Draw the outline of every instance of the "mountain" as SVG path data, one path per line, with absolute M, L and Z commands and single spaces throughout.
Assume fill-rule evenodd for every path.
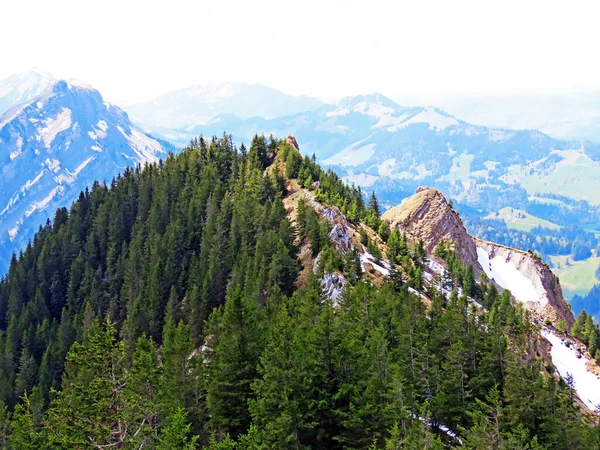
M 266 118 L 271 118 L 296 114 L 298 112 L 316 109 L 323 106 L 322 102 L 312 97 L 287 95 L 275 89 L 259 84 L 222 83 L 207 85 L 197 85 L 189 88 L 173 91 L 147 101 L 128 106 L 127 110 L 133 119 L 143 125 L 151 132 L 157 132 L 168 129 L 190 130 L 194 127 L 207 123 L 217 116 L 223 114 L 232 114 L 244 119 L 256 116 Z
M 148 136 L 132 125 L 126 113 L 119 108 L 106 102 L 98 91 L 83 83 L 73 80 L 57 82 L 42 94 L 25 103 L 13 107 L 0 117 L 0 154 L 2 169 L 0 180 L 0 271 L 5 272 L 12 252 L 22 250 L 35 231 L 51 217 L 57 208 L 67 206 L 79 196 L 80 191 L 92 186 L 94 180 L 108 182 L 125 168 L 148 162 L 156 162 L 159 158 L 167 156 L 167 150 L 171 147 Z
M 435 107 L 402 107 L 380 94 L 345 98 L 337 105 L 270 120 L 262 118 L 241 119 L 230 115 L 219 116 L 208 123 L 190 130 L 190 134 L 219 135 L 227 128 L 237 140 L 249 140 L 254 133 L 264 130 L 276 134 L 295 134 L 304 144 L 302 150 L 308 154 L 314 153 L 323 164 L 333 168 L 348 181 L 376 191 L 386 206 L 397 203 L 420 185 L 436 187 L 462 204 L 489 214 L 508 206 L 524 210 L 541 204 L 550 211 L 546 216 L 554 214 L 567 221 L 574 214 L 564 214 L 573 202 L 586 201 L 593 217 L 597 215 L 595 209 L 600 203 L 600 195 L 594 187 L 600 176 L 600 144 L 571 142 L 554 139 L 538 131 L 498 129 L 469 124 Z
M 492 127 L 501 127 L 513 129 L 537 129 L 557 139 L 600 142 L 600 92 L 545 95 L 507 95 L 500 97 L 489 96 L 470 98 L 465 96 L 458 99 L 441 99 L 442 104 L 445 109 L 471 122 Z
M 0 81 L 0 115 L 10 108 L 18 104 L 26 102 L 38 96 L 50 88 L 56 81 L 52 74 L 35 68 L 25 72 L 12 75 Z
M 302 150 L 307 155 L 315 154 L 320 162 L 336 171 L 346 181 L 376 192 L 384 208 L 393 206 L 422 186 L 434 187 L 453 200 L 467 222 L 469 229 L 478 236 L 524 250 L 535 249 L 549 263 L 555 255 L 576 255 L 579 260 L 600 246 L 597 238 L 600 228 L 600 194 L 596 188 L 600 173 L 600 144 L 558 140 L 536 130 L 512 130 L 473 125 L 434 107 L 404 107 L 380 94 L 344 98 L 336 105 L 327 105 L 317 110 L 271 119 L 255 117 L 246 120 L 230 114 L 220 115 L 204 125 L 180 132 L 183 143 L 193 135 L 220 135 L 227 129 L 238 140 L 249 142 L 253 135 L 264 131 L 277 135 L 293 134 L 303 143 Z M 518 211 L 532 223 L 527 231 L 507 229 L 514 225 L 499 214 L 507 210 Z M 573 306 L 576 313 L 581 309 L 576 301 Z M 545 230 L 535 229 L 539 224 L 546 225 Z
M 470 237 L 452 205 L 435 189 L 423 189 L 403 202 L 387 220 L 381 219 L 376 195 L 366 205 L 360 191 L 300 154 L 296 139 L 270 140 L 257 136 L 245 152 L 238 152 L 227 136 L 213 140 L 198 139 L 162 164 L 128 171 L 113 184 L 82 193 L 68 213 L 59 212 L 51 226 L 43 228 L 0 283 L 0 364 L 0 406 L 10 412 L 5 433 L 10 448 L 128 448 L 167 449 L 269 448 L 382 449 L 391 448 L 513 448 L 582 449 L 598 448 L 597 415 L 592 411 L 600 399 L 600 380 L 591 372 L 599 368 L 591 354 L 600 341 L 598 325 L 584 318 L 573 323 L 571 312 L 550 301 L 541 309 L 520 294 L 536 287 L 535 256 L 522 254 L 507 258 Z M 585 340 L 569 335 L 570 323 Z M 548 294 L 542 283 L 535 294 Z
M 433 255 L 441 242 L 452 243 L 457 257 L 465 267 L 472 266 L 478 278 L 483 272 L 501 290 L 506 289 L 530 311 L 541 320 L 548 319 L 555 323 L 562 319 L 570 328 L 574 322 L 573 314 L 563 296 L 558 279 L 545 264 L 531 253 L 475 238 L 469 235 L 457 212 L 452 209 L 441 192 L 431 188 L 421 188 L 413 195 L 405 199 L 398 205 L 391 208 L 382 215 L 382 219 L 389 222 L 392 228 L 396 228 L 417 240 L 421 240 L 428 254 Z

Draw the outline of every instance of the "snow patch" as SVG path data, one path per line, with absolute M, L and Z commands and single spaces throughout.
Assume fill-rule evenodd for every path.
M 95 159 L 95 158 L 93 155 L 85 160 L 77 167 L 73 173 L 73 174 L 76 178 L 77 176 L 89 163 Z
M 441 114 L 435 110 L 435 108 L 430 107 L 401 123 L 391 127 L 390 131 L 397 131 L 412 124 L 420 123 L 424 123 L 428 124 L 430 130 L 442 130 L 448 127 L 459 125 L 459 122 L 453 117 Z
M 459 438 L 457 434 L 446 426 L 442 424 L 438 424 L 438 429 L 444 433 L 448 436 L 457 440 L 457 442 L 461 445 L 463 444 L 462 440 Z M 432 421 L 424 418 L 420 416 L 417 416 L 418 420 L 419 420 L 424 423 L 430 427 L 432 427 Z M 413 414 L 410 415 L 414 418 L 416 416 Z
M 159 158 L 156 153 L 162 153 L 163 150 L 160 144 L 134 128 L 130 128 L 130 134 L 127 134 L 121 126 L 116 127 L 127 140 L 138 157 L 141 163 L 147 162 L 152 163 L 158 162 Z
M 345 108 L 338 108 L 338 109 L 326 113 L 326 116 L 329 117 L 344 116 L 349 114 L 349 109 Z
M 95 90 L 92 86 L 86 83 L 76 79 L 69 79 L 68 81 L 67 79 L 67 84 L 70 89 L 73 87 L 80 89 L 91 91 Z
M 378 123 L 371 128 L 373 129 L 387 127 L 387 131 L 392 131 L 396 127 L 405 121 L 410 115 L 405 113 L 400 116 L 386 115 L 380 117 Z
M 338 165 L 346 167 L 349 166 L 357 166 L 369 160 L 375 153 L 375 144 L 368 144 L 358 148 L 351 146 L 347 147 L 340 152 L 322 162 L 328 165 Z
M 489 130 L 488 139 L 493 142 L 501 142 L 506 140 L 509 139 L 514 136 L 514 132 L 507 131 L 501 130 Z
M 8 110 L 1 116 L 0 117 L 0 132 L 3 128 L 3 127 L 17 117 L 26 106 L 29 106 L 26 104 L 22 104 L 24 105 L 18 105 Z
M 21 136 L 18 136 L 16 145 L 17 147 L 17 149 L 10 153 L 10 159 L 13 160 L 23 153 L 22 152 L 23 140 Z
M 513 296 L 520 301 L 525 303 L 532 302 L 537 302 L 540 300 L 536 289 L 531 280 L 524 276 L 511 261 L 506 260 L 500 256 L 496 256 L 490 260 L 488 253 L 480 247 L 477 247 L 477 251 L 478 261 L 488 278 L 492 279 L 500 286 L 504 289 L 510 290 Z
M 563 379 L 566 379 L 567 374 L 572 374 L 575 390 L 580 398 L 591 410 L 595 410 L 596 406 L 600 404 L 600 378 L 587 370 L 587 356 L 577 358 L 577 352 L 572 344 L 569 348 L 558 336 L 547 330 L 542 330 L 542 334 L 552 345 L 551 352 L 552 361 L 558 372 Z
M 28 190 L 40 180 L 44 174 L 45 170 L 43 168 L 42 171 L 32 180 L 28 180 L 21 188 L 21 192 L 24 192 Z
M 62 193 L 65 187 L 59 186 L 54 187 L 50 192 L 45 198 L 38 202 L 34 202 L 26 212 L 25 216 L 28 217 L 32 214 L 37 210 L 40 211 L 46 208 L 57 194 Z
M 44 163 L 48 169 L 56 173 L 60 170 L 60 162 L 59 160 L 47 158 Z
M 17 226 L 16 226 L 8 231 L 9 237 L 11 241 L 13 241 L 17 235 L 19 228 L 18 224 Z
M 360 261 L 363 272 L 367 271 L 365 264 L 367 263 L 373 266 L 373 268 L 385 276 L 389 276 L 389 272 L 391 267 L 387 261 L 381 260 L 382 266 L 376 263 L 375 262 L 375 257 L 366 250 L 360 254 Z
M 98 137 L 96 138 L 102 139 L 106 138 L 107 134 L 108 127 L 107 123 L 103 120 L 99 120 L 94 129 L 95 133 L 94 134 Z
M 395 111 L 394 109 L 375 102 L 361 102 L 354 105 L 353 111 L 370 116 L 377 118 L 381 118 L 387 115 L 392 115 Z
M 66 130 L 70 127 L 72 123 L 71 116 L 71 110 L 63 107 L 62 110 L 54 119 L 50 118 L 44 121 L 45 128 L 39 130 L 40 136 L 46 146 L 49 150 L 51 144 L 58 134 L 59 133 Z

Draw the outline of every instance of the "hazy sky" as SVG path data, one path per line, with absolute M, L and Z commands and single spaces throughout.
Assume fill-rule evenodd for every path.
M 93 84 L 110 100 L 125 104 L 189 85 L 225 81 L 263 83 L 290 93 L 313 95 L 328 99 L 347 95 L 377 91 L 388 95 L 403 94 L 426 97 L 441 94 L 464 94 L 549 93 L 600 90 L 600 27 L 598 21 L 600 6 L 598 1 L 554 0 L 473 0 L 349 1 L 221 0 L 217 1 L 151 0 L 3 0 L 0 9 L 0 78 L 35 66 L 51 71 L 58 77 L 75 77 Z

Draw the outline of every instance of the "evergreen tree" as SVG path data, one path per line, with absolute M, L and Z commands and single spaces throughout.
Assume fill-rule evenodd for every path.
M 219 330 L 218 342 L 212 358 L 207 400 L 210 413 L 210 427 L 221 436 L 230 435 L 236 437 L 246 432 L 250 424 L 250 414 L 248 410 L 248 403 L 252 397 L 251 383 L 257 375 L 257 366 L 262 340 L 260 312 L 255 300 L 245 300 L 239 287 L 229 295 L 226 302 Z
M 381 216 L 378 200 L 376 196 L 374 191 L 373 191 L 369 200 L 368 207 L 368 211 L 377 217 Z
M 186 423 L 186 414 L 182 408 L 178 408 L 173 416 L 169 420 L 167 425 L 160 430 L 159 442 L 155 449 L 160 450 L 193 450 L 197 448 L 198 435 L 189 438 L 190 430 L 190 425 Z

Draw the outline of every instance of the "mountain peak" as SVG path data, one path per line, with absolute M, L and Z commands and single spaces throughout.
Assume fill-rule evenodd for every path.
M 561 318 L 569 327 L 573 324 L 574 318 L 564 298 L 557 278 L 546 265 L 530 253 L 474 238 L 470 236 L 458 214 L 447 201 L 443 194 L 437 189 L 421 187 L 417 192 L 386 212 L 381 218 L 389 222 L 392 228 L 397 228 L 414 240 L 422 240 L 424 247 L 428 254 L 434 254 L 436 247 L 443 241 L 448 242 L 458 258 L 465 267 L 472 266 L 478 276 L 483 273 L 501 289 L 510 290 L 512 295 L 535 315 L 543 319 L 551 319 L 554 323 Z
M 0 115 L 4 112 L 12 107 L 30 100 L 40 95 L 44 92 L 51 88 L 56 81 L 51 73 L 35 68 L 24 72 L 12 75 L 0 81 Z
M 0 181 L 0 251 L 0 272 L 5 269 L 12 251 L 23 247 L 36 229 L 48 219 L 57 207 L 65 205 L 76 199 L 80 191 L 94 180 L 109 181 L 120 171 L 128 166 L 157 161 L 167 153 L 162 144 L 134 127 L 126 114 L 119 107 L 113 107 L 102 99 L 102 95 L 90 85 L 77 80 L 58 80 L 41 94 L 8 110 L 0 119 L 0 142 L 2 149 L 0 159 L 5 175 Z
M 46 78 L 50 80 L 54 80 L 55 78 L 51 72 L 47 71 L 36 66 L 34 66 L 20 75 L 25 76 L 37 76 Z
M 400 108 L 399 105 L 389 98 L 381 94 L 377 93 L 371 93 L 371 94 L 351 96 L 342 98 L 339 103 L 339 107 L 354 107 L 366 103 L 370 103 L 375 104 L 394 109 Z
M 477 267 L 477 253 L 475 244 L 469 235 L 462 221 L 441 192 L 435 188 L 420 187 L 415 194 L 405 199 L 398 205 L 388 210 L 382 217 L 385 220 L 389 221 L 391 226 L 399 228 L 415 238 L 423 240 L 425 250 L 431 254 L 442 240 L 455 244 L 458 258 L 466 265 Z

